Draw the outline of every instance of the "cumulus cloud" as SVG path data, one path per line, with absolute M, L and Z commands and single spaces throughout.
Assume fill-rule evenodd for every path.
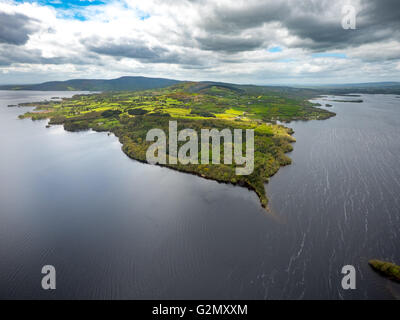
M 175 48 L 169 48 L 166 46 L 156 45 L 152 45 L 142 40 L 138 39 L 121 38 L 119 39 L 101 39 L 97 36 L 92 38 L 82 40 L 82 44 L 84 44 L 85 48 L 91 52 L 116 58 L 127 58 L 134 59 L 143 63 L 152 63 L 157 64 L 161 63 L 170 64 L 178 64 L 185 68 L 203 68 L 206 61 L 202 61 L 200 55 L 197 55 L 186 48 L 181 48 L 178 50 Z
M 199 37 L 195 39 L 200 43 L 200 48 L 205 50 L 214 51 L 233 52 L 248 51 L 253 50 L 262 46 L 264 42 L 263 39 L 254 37 L 241 37 L 227 36 L 213 35 L 209 35 L 205 37 Z
M 238 1 L 233 4 L 227 3 L 213 6 L 205 19 L 201 21 L 200 26 L 209 34 L 240 35 L 244 30 L 256 32 L 258 28 L 273 23 L 277 23 L 281 29 L 287 30 L 288 34 L 298 38 L 299 40 L 288 45 L 314 50 L 326 50 L 357 46 L 357 45 L 394 38 L 400 40 L 399 34 L 400 26 L 400 7 L 398 1 L 394 0 L 334 1 L 327 0 L 313 1 L 284 0 L 280 1 L 262 1 L 250 0 L 245 2 Z M 356 8 L 358 30 L 343 30 L 341 25 L 342 13 L 342 7 L 350 3 Z
M 23 14 L 17 13 L 10 14 L 5 12 L 0 12 L 0 43 L 3 43 L 15 45 L 22 45 L 26 43 L 29 39 L 29 35 L 33 33 L 37 30 L 38 26 L 36 24 L 37 20 L 29 17 Z
M 6 0 L 0 4 L 0 69 L 7 77 L 0 75 L 0 82 L 8 81 L 14 72 L 19 80 L 24 71 L 32 75 L 33 70 L 48 70 L 49 78 L 57 76 L 61 79 L 81 76 L 108 77 L 130 74 L 139 74 L 193 80 L 218 80 L 242 83 L 246 82 L 263 84 L 299 82 L 372 81 L 384 76 L 389 80 L 396 80 L 400 58 L 400 3 L 396 0 L 302 0 L 175 0 L 116 0 L 60 9 L 40 3 L 23 3 Z M 341 25 L 342 7 L 346 4 L 354 5 L 357 13 L 357 30 L 344 30 Z M 279 52 L 268 49 L 280 46 Z
M 103 41 L 96 37 L 97 38 L 87 39 L 82 41 L 89 50 L 96 53 L 101 54 L 118 57 L 123 57 L 132 58 L 144 61 L 159 61 L 161 57 L 167 54 L 168 50 L 159 46 L 151 47 L 142 42 L 135 39 L 106 39 Z

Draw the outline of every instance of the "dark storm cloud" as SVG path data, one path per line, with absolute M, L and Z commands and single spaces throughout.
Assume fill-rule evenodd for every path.
M 282 20 L 289 12 L 290 6 L 287 1 L 273 1 L 265 2 L 259 1 L 259 2 L 242 6 L 234 7 L 236 6 L 217 6 L 210 10 L 202 21 L 201 24 L 204 29 L 210 32 L 213 32 L 227 34 L 236 34 L 244 30 L 261 26 L 263 23 Z
M 225 43 L 227 50 L 231 47 L 236 51 L 246 51 L 256 49 L 257 45 L 251 46 L 247 41 L 240 42 L 242 32 L 261 27 L 265 24 L 274 23 L 287 29 L 289 33 L 300 38 L 293 46 L 307 48 L 314 51 L 346 48 L 368 43 L 392 39 L 400 40 L 400 0 L 362 0 L 357 12 L 357 30 L 344 30 L 341 25 L 342 15 L 341 6 L 334 5 L 335 1 L 292 1 L 288 0 L 283 1 L 258 2 L 244 6 L 215 6 L 200 23 L 200 27 L 208 33 L 210 40 L 200 41 L 200 45 L 206 49 L 220 51 L 221 42 L 211 39 L 223 39 L 227 35 L 231 36 L 231 42 Z M 260 39 L 259 44 L 263 43 Z
M 291 33 L 298 36 L 303 39 L 311 39 L 312 43 L 309 44 L 309 48 L 313 50 L 321 50 L 342 49 L 348 47 L 353 47 L 365 44 L 393 39 L 400 40 L 400 35 L 399 31 L 400 25 L 400 2 L 395 0 L 365 0 L 361 2 L 361 7 L 357 13 L 356 22 L 357 30 L 342 30 L 341 23 L 342 14 L 340 8 L 335 9 L 337 16 L 340 18 L 326 21 L 316 14 L 307 14 L 303 16 L 292 13 L 290 18 L 286 19 L 284 23 Z
M 166 48 L 159 46 L 151 46 L 144 43 L 143 41 L 130 39 L 122 39 L 114 40 L 116 39 L 101 40 L 98 38 L 93 38 L 91 39 L 85 39 L 81 41 L 88 51 L 103 55 L 111 56 L 117 58 L 132 58 L 145 63 L 158 63 L 199 65 L 202 64 L 201 60 L 197 57 L 192 55 L 190 56 L 184 52 L 174 52 Z
M 86 44 L 86 48 L 91 51 L 100 54 L 118 57 L 124 57 L 133 58 L 141 60 L 158 61 L 166 52 L 166 50 L 160 47 L 156 47 L 152 48 L 137 42 L 127 41 L 128 42 L 116 43 L 112 42 L 94 43 L 90 43 Z
M 367 0 L 369 1 L 364 1 L 366 5 L 365 8 L 361 12 L 366 18 L 365 23 L 370 23 L 376 26 L 388 27 L 391 26 L 400 26 L 400 2 L 397 0 Z
M 26 43 L 29 39 L 29 35 L 33 33 L 37 30 L 37 26 L 35 25 L 37 21 L 25 15 L 17 13 L 9 14 L 4 12 L 0 12 L 0 43 L 3 43 L 15 45 L 22 45 Z
M 7 44 L 3 44 L 0 48 L 0 66 L 10 66 L 14 64 L 42 64 L 59 65 L 68 64 L 81 65 L 85 65 L 89 63 L 94 64 L 99 64 L 97 57 L 89 55 L 83 57 L 77 54 L 77 55 L 65 57 L 54 57 L 50 58 L 42 56 L 42 51 L 38 49 L 26 49 L 12 45 Z
M 43 59 L 41 55 L 41 51 L 37 49 L 27 50 L 21 49 L 20 47 L 16 47 L 12 45 L 4 45 L 0 47 L 0 64 L 4 66 L 8 66 L 17 63 L 29 63 L 38 64 L 42 63 L 44 59 Z
M 200 37 L 196 38 L 196 39 L 200 45 L 200 48 L 204 50 L 215 51 L 221 51 L 230 53 L 234 53 L 236 52 L 253 50 L 260 47 L 264 42 L 262 38 L 246 38 L 242 37 L 220 36 L 209 36 L 207 37 Z

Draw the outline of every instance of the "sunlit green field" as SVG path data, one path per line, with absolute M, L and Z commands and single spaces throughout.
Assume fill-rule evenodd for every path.
M 242 185 L 255 191 L 260 199 L 262 206 L 266 207 L 268 202 L 263 184 L 283 166 L 291 163 L 291 159 L 284 154 L 292 150 L 291 142 L 294 142 L 291 129 L 278 125 L 277 121 L 286 122 L 298 120 L 325 119 L 335 115 L 328 111 L 316 108 L 302 96 L 287 96 L 283 93 L 261 91 L 214 85 L 205 85 L 201 83 L 187 82 L 166 88 L 135 92 L 112 92 L 88 95 L 77 95 L 72 98 L 59 101 L 50 101 L 24 105 L 35 105 L 36 109 L 19 117 L 30 118 L 36 120 L 50 118 L 49 125 L 63 124 L 66 130 L 75 131 L 92 129 L 98 131 L 109 131 L 119 137 L 124 152 L 131 158 L 145 162 L 147 149 L 151 143 L 146 141 L 146 133 L 153 128 L 161 128 L 167 133 L 169 120 L 177 120 L 179 129 L 190 128 L 199 132 L 203 128 L 232 129 L 255 129 L 255 163 L 254 172 L 247 176 L 239 176 L 235 174 L 236 164 L 228 165 L 222 164 L 174 165 L 166 164 L 170 168 L 223 182 Z M 221 159 L 223 164 L 223 148 L 221 148 Z

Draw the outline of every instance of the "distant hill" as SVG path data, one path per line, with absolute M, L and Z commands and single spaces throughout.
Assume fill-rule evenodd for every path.
M 0 90 L 25 90 L 48 91 L 133 91 L 167 87 L 178 83 L 181 81 L 161 78 L 150 78 L 138 76 L 134 77 L 126 76 L 115 79 L 108 80 L 100 79 L 76 79 L 64 81 L 52 81 L 39 84 L 21 85 L 6 85 L 0 86 Z
M 206 81 L 204 82 L 199 82 L 190 88 L 190 91 L 195 92 L 203 92 L 211 87 L 215 86 L 222 88 L 229 89 L 238 93 L 259 94 L 283 94 L 287 97 L 295 98 L 300 96 L 306 98 L 312 98 L 316 96 L 330 94 L 335 95 L 345 95 L 353 93 L 378 94 L 400 94 L 400 82 L 380 82 L 364 83 L 342 84 L 323 85 L 315 86 L 270 86 L 248 85 L 243 85 L 227 83 Z
M 400 82 L 373 82 L 369 83 L 360 83 L 340 84 L 324 85 L 309 87 L 307 88 L 318 91 L 325 94 L 349 94 L 353 93 L 378 94 L 400 94 Z
M 190 88 L 190 92 L 203 92 L 215 86 L 231 90 L 238 93 L 265 94 L 284 94 L 289 97 L 297 97 L 299 96 L 311 98 L 322 94 L 338 94 L 365 93 L 400 94 L 400 82 L 383 82 L 367 83 L 337 84 L 313 86 L 271 86 L 243 85 L 228 83 L 207 81 L 198 82 Z M 102 79 L 78 79 L 63 81 L 52 81 L 39 84 L 21 85 L 4 85 L 0 86 L 0 90 L 25 90 L 48 91 L 135 91 L 168 87 L 176 84 L 183 83 L 183 81 L 161 78 L 151 78 L 139 76 L 125 76 L 115 79 L 108 80 Z
M 353 87 L 360 88 L 369 88 L 373 87 L 375 88 L 380 87 L 378 88 L 389 87 L 400 86 L 400 82 L 371 82 L 369 83 L 354 83 L 340 84 L 322 85 L 319 87 L 339 88 L 355 88 Z

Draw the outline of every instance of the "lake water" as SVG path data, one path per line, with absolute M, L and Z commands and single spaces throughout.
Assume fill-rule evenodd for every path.
M 120 142 L 111 134 L 90 132 L 68 133 L 60 126 L 45 128 L 47 121 L 18 120 L 17 116 L 30 108 L 7 108 L 8 104 L 48 99 L 54 96 L 71 96 L 70 92 L 20 92 L 0 91 L 0 298 L 51 298 L 194 299 L 280 299 L 317 298 L 338 299 L 399 298 L 400 286 L 375 274 L 367 264 L 368 259 L 377 258 L 400 263 L 400 165 L 400 99 L 390 95 L 362 95 L 363 103 L 320 102 L 332 104 L 337 116 L 328 120 L 291 123 L 297 140 L 290 155 L 294 164 L 280 170 L 267 186 L 271 209 L 269 213 L 262 209 L 254 192 L 131 160 L 122 153 Z M 57 290 L 45 292 L 41 287 L 41 267 L 48 264 L 55 266 L 57 273 Z M 357 290 L 341 289 L 341 267 L 348 264 L 355 265 L 357 272 Z

